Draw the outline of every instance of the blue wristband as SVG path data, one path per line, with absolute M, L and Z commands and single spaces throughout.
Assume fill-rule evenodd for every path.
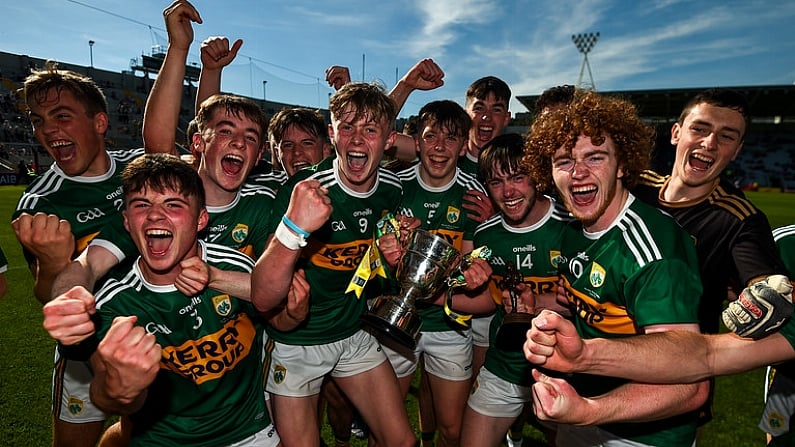
M 282 218 L 282 222 L 291 230 L 297 234 L 305 239 L 310 237 L 310 233 L 306 231 L 301 228 L 291 220 L 285 214 Z

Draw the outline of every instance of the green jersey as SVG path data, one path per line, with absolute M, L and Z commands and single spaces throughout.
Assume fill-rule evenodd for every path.
M 322 187 L 326 188 L 334 210 L 324 225 L 312 234 L 302 252 L 302 258 L 296 266 L 305 268 L 307 280 L 311 286 L 309 312 L 305 320 L 293 331 L 283 332 L 271 327 L 267 328 L 269 336 L 280 343 L 299 345 L 311 345 L 324 344 L 347 338 L 360 329 L 360 318 L 365 309 L 368 289 L 373 282 L 369 283 L 362 298 L 357 298 L 355 293 L 346 290 L 361 260 L 373 241 L 376 222 L 387 212 L 394 212 L 400 202 L 402 191 L 400 182 L 396 175 L 382 168 L 378 170 L 376 183 L 371 190 L 365 193 L 358 193 L 345 186 L 339 178 L 336 158 L 327 158 L 319 164 L 299 171 L 278 192 L 274 203 L 271 228 L 275 228 L 287 209 L 292 191 L 297 182 L 309 178 L 319 181 Z
M 617 338 L 640 334 L 645 326 L 664 324 L 698 324 L 697 312 L 702 291 L 695 246 L 692 239 L 671 217 L 630 195 L 624 208 L 611 226 L 600 233 L 586 233 L 578 223 L 570 227 L 563 239 L 561 270 L 567 297 L 575 315 L 575 325 L 582 338 Z M 694 439 L 697 419 L 694 412 L 668 419 L 645 423 L 612 424 L 602 427 L 616 435 L 650 445 L 667 446 L 691 446 Z M 585 397 L 600 395 L 626 382 L 622 380 L 588 375 L 574 375 L 569 382 Z
M 493 272 L 488 284 L 491 297 L 498 305 L 489 329 L 490 343 L 486 354 L 484 366 L 495 375 L 511 383 L 528 387 L 533 383 L 531 372 L 533 365 L 528 362 L 522 352 L 506 351 L 495 347 L 496 334 L 506 313 L 502 303 L 503 280 L 505 276 L 508 262 L 512 262 L 522 275 L 524 283 L 530 287 L 534 294 L 557 292 L 558 272 L 557 268 L 561 258 L 560 254 L 561 240 L 570 218 L 565 208 L 550 198 L 549 208 L 543 218 L 531 226 L 519 228 L 509 226 L 504 220 L 502 214 L 495 215 L 478 226 L 474 238 L 475 246 L 487 245 L 492 251 L 490 262 Z
M 443 238 L 461 252 L 464 240 L 472 241 L 477 223 L 469 218 L 462 206 L 463 197 L 467 190 L 475 189 L 485 193 L 482 187 L 473 176 L 456 169 L 455 176 L 448 184 L 441 187 L 433 187 L 426 184 L 420 176 L 420 163 L 397 174 L 403 186 L 403 198 L 398 213 L 419 219 L 422 228 Z M 418 301 L 417 307 L 422 323 L 421 331 L 426 332 L 460 330 L 462 327 L 450 321 L 445 315 L 441 306 L 436 306 L 424 301 Z
M 476 177 L 477 175 L 478 161 L 477 157 L 474 157 L 467 151 L 464 156 L 461 156 L 458 161 L 458 167 L 464 172 L 471 175 L 471 176 Z
M 194 297 L 183 296 L 173 285 L 159 286 L 147 283 L 136 261 L 131 272 L 120 280 L 111 280 L 97 293 L 98 337 L 104 338 L 114 318 L 120 316 L 137 316 L 137 323 L 155 336 L 162 349 L 159 374 L 149 388 L 144 406 L 132 416 L 133 432 L 129 445 L 196 446 L 228 445 L 246 438 L 270 425 L 270 419 L 265 406 L 262 363 L 262 328 L 257 322 L 258 314 L 251 304 L 209 288 Z M 227 247 L 199 242 L 202 260 L 219 269 L 252 272 L 253 259 Z
M 105 225 L 114 220 L 121 224 L 121 215 L 120 211 L 124 206 L 120 174 L 128 162 L 144 153 L 143 148 L 129 151 L 107 151 L 110 162 L 108 171 L 100 176 L 88 177 L 67 175 L 55 164 L 46 172 L 34 180 L 27 188 L 21 197 L 13 214 L 13 219 L 24 213 L 34 214 L 38 212 L 55 215 L 69 222 L 76 241 L 75 254 L 80 253 Z M 34 261 L 33 255 L 25 251 L 25 256 L 30 264 Z
M 208 225 L 197 236 L 202 240 L 232 248 L 252 257 L 258 257 L 264 250 L 269 234 L 273 231 L 269 226 L 270 212 L 275 195 L 275 191 L 265 185 L 244 184 L 231 203 L 223 206 L 206 206 L 209 217 Z M 93 243 L 109 250 L 120 260 L 137 255 L 137 250 L 129 234 L 124 228 L 122 222 L 117 221 L 104 228 Z
M 791 281 L 795 275 L 795 224 L 774 229 L 773 234 L 774 238 L 783 262 L 789 271 Z M 795 318 L 790 318 L 782 327 L 780 331 L 793 347 L 795 347 Z M 785 365 L 790 378 L 795 378 L 795 362 L 788 362 L 776 367 L 777 371 Z

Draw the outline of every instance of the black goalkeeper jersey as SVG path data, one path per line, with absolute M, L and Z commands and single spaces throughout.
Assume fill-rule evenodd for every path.
M 729 286 L 739 293 L 751 279 L 775 274 L 787 274 L 781 261 L 766 216 L 747 199 L 741 191 L 722 178 L 717 183 L 711 193 L 705 197 L 691 201 L 671 203 L 664 200 L 661 193 L 671 176 L 663 176 L 652 171 L 644 171 L 638 186 L 632 191 L 638 198 L 667 212 L 694 238 L 699 262 L 699 269 L 704 292 L 699 311 L 699 319 L 702 332 L 717 333 L 719 329 L 720 314 L 723 308 Z

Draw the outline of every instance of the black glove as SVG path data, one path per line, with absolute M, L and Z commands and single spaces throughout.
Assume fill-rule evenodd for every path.
M 731 302 L 722 314 L 723 322 L 727 328 L 742 337 L 757 339 L 763 338 L 774 332 L 783 325 L 793 312 L 792 293 L 792 284 L 786 276 L 780 275 L 772 275 L 764 279 L 756 282 L 745 288 L 736 300 Z

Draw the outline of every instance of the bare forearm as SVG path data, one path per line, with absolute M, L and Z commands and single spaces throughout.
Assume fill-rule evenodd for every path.
M 276 237 L 272 237 L 266 249 L 257 261 L 251 277 L 251 301 L 260 312 L 267 312 L 281 304 L 289 291 L 296 262 L 300 254 L 300 250 L 291 250 L 285 247 Z
M 207 69 L 203 67 L 200 73 L 199 81 L 195 101 L 195 113 L 198 113 L 201 103 L 211 96 L 220 92 L 221 88 L 222 69 Z
M 140 410 L 145 402 L 147 395 L 146 388 L 134 396 L 116 394 L 108 384 L 104 373 L 99 373 L 94 376 L 90 386 L 90 394 L 91 400 L 97 407 L 110 414 L 123 415 L 128 415 Z
M 52 294 L 54 280 L 69 264 L 70 260 L 66 259 L 61 262 L 51 262 L 45 263 L 37 261 L 36 265 L 32 267 L 35 279 L 34 284 L 34 295 L 41 304 L 45 304 L 52 300 L 55 295 Z
M 66 266 L 55 279 L 52 284 L 51 291 L 53 298 L 66 292 L 74 286 L 83 286 L 86 290 L 93 291 L 97 280 L 107 274 L 113 266 L 117 265 L 119 261 L 112 252 L 103 247 L 93 245 L 89 245 L 77 258 Z
M 142 134 L 147 152 L 155 152 L 176 154 L 176 150 L 174 145 L 181 104 L 185 66 L 188 50 L 170 46 L 167 52 L 160 72 L 153 86 L 147 101 L 144 114 Z
M 589 399 L 591 403 L 591 417 L 587 425 L 598 425 L 622 422 L 646 422 L 665 419 L 697 409 L 707 398 L 709 387 L 708 382 L 704 381 L 695 384 L 677 385 L 678 384 L 653 385 L 632 382 L 619 387 L 606 394 Z
M 220 291 L 243 300 L 251 301 L 251 274 L 243 272 L 223 270 L 210 266 L 210 280 L 208 286 L 209 288 Z

